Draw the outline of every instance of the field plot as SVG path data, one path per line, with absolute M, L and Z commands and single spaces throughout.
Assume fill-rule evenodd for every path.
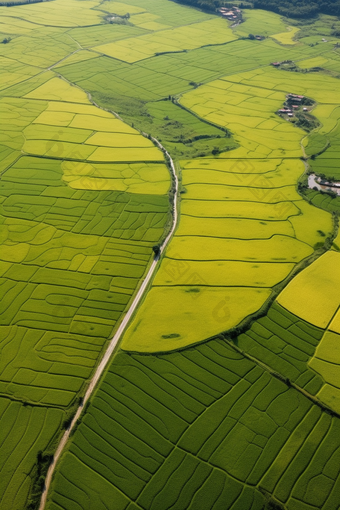
M 234 508 L 260 510 L 265 506 L 265 493 L 272 494 L 276 501 L 290 508 L 336 508 L 338 476 L 336 460 L 339 430 L 339 420 L 324 413 L 300 393 L 277 380 L 219 340 L 214 340 L 200 346 L 172 354 L 153 356 L 119 354 L 106 376 L 76 434 L 68 452 L 64 457 L 54 483 L 54 488 L 48 509 L 72 510 L 76 500 L 82 509 L 87 507 L 104 509 L 114 497 L 117 508 L 169 509 Z
M 236 38 L 223 20 L 214 19 L 194 24 L 184 27 L 175 28 L 136 38 L 126 39 L 120 42 L 115 42 L 110 44 L 94 47 L 93 50 L 116 59 L 131 63 L 147 58 L 156 54 L 161 54 L 167 52 L 174 52 L 192 49 L 210 44 L 212 36 L 214 37 L 214 44 L 220 44 L 230 42 Z
M 255 33 L 260 35 L 267 36 L 278 33 L 283 32 L 286 28 L 281 18 L 274 13 L 258 9 L 254 10 L 246 10 L 244 13 L 244 17 L 245 21 L 236 28 L 236 34 L 247 37 L 250 33 L 255 34 Z
M 310 323 L 321 328 L 326 328 L 329 324 L 340 304 L 340 296 L 339 292 L 340 278 L 340 254 L 334 251 L 325 254 L 296 277 L 280 295 L 277 302 L 286 309 Z M 304 296 L 303 300 L 300 296 Z
M 295 35 L 299 32 L 299 28 L 295 27 L 287 27 L 287 28 L 286 32 L 284 32 L 277 34 L 271 35 L 274 39 L 282 44 L 287 45 L 293 45 L 298 43 L 294 39 Z

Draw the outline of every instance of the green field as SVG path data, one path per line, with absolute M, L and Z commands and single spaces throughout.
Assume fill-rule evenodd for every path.
M 243 10 L 244 23 L 234 26 L 221 17 L 166 0 L 55 0 L 0 8 L 0 60 L 2 72 L 0 79 L 0 281 L 3 299 L 0 320 L 0 508 L 6 510 L 37 510 L 49 462 L 83 397 L 98 364 L 148 271 L 155 251 L 170 229 L 173 191 L 167 159 L 151 138 L 155 137 L 173 157 L 179 179 L 178 224 L 148 288 L 57 465 L 47 499 L 47 510 L 338 510 L 340 406 L 339 234 L 337 227 L 340 199 L 305 188 L 305 170 L 339 180 L 340 52 L 332 33 L 340 21 L 324 14 L 309 23 L 296 22 L 262 10 Z M 277 115 L 289 92 L 314 100 L 312 111 L 320 125 L 309 133 Z M 294 60 L 296 72 L 271 67 L 270 62 Z M 266 36 L 261 41 L 248 38 L 249 34 Z

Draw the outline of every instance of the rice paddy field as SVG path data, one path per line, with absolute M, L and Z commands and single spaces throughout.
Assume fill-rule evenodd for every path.
M 174 189 L 167 159 L 153 140 L 154 136 L 173 157 L 180 184 L 177 202 L 179 216 L 174 235 L 158 262 L 151 282 L 57 463 L 44 509 L 53 510 L 338 510 L 340 485 L 340 352 L 340 244 L 337 217 L 340 211 L 340 199 L 303 188 L 302 176 L 306 170 L 339 181 L 340 51 L 329 27 L 339 21 L 324 16 L 307 26 L 262 10 L 243 10 L 243 23 L 233 27 L 222 17 L 165 0 L 56 0 L 0 7 L 0 34 L 10 42 L 0 45 L 1 76 L 0 81 L 0 278 L 2 301 L 0 321 L 0 508 L 6 510 L 38 510 L 47 470 L 64 430 L 68 428 L 98 365 L 154 260 L 154 251 L 170 230 Z M 312 112 L 320 126 L 309 133 L 276 114 L 290 92 L 314 100 Z M 270 62 L 294 60 L 297 73 L 271 67 Z M 266 36 L 262 41 L 247 38 L 251 34 Z

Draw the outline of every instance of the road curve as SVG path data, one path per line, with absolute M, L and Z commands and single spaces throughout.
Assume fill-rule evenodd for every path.
M 55 453 L 52 462 L 49 467 L 45 481 L 45 486 L 42 495 L 39 510 L 44 510 L 46 503 L 47 497 L 53 474 L 57 463 L 66 445 L 72 431 L 83 410 L 84 406 L 92 394 L 116 347 L 131 318 L 143 296 L 160 260 L 159 254 L 152 262 L 148 272 L 132 303 L 118 329 L 111 340 L 105 353 L 98 366 L 86 392 L 82 403 L 78 408 L 74 416 L 70 425 L 63 435 Z M 178 194 L 178 180 L 174 164 L 170 155 L 157 139 L 152 138 L 153 142 L 161 149 L 169 163 L 171 169 L 173 188 L 173 209 L 172 213 L 173 222 L 169 233 L 160 247 L 160 255 L 168 244 L 177 226 L 178 214 L 177 206 Z

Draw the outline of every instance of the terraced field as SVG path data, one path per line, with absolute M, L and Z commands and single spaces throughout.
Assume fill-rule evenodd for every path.
M 44 508 L 51 510 L 319 510 L 339 510 L 340 362 L 339 236 L 336 215 L 340 209 L 340 199 L 305 188 L 301 177 L 306 169 L 338 180 L 340 94 L 337 77 L 340 72 L 340 54 L 334 38 L 320 32 L 321 22 L 300 29 L 277 15 L 259 10 L 244 10 L 244 23 L 233 27 L 220 17 L 167 1 L 57 0 L 0 8 L 0 33 L 11 41 L 1 45 L 0 113 L 1 234 L 0 267 L 3 302 L 0 322 L 1 378 L 0 507 L 9 510 L 38 509 L 46 473 L 63 431 L 68 428 L 102 356 L 129 307 L 171 223 L 174 190 L 165 156 L 151 137 L 158 139 L 174 159 L 180 183 L 179 220 L 175 234 L 160 261 L 151 285 L 75 428 L 56 468 Z M 306 96 L 316 102 L 313 112 L 321 126 L 308 134 L 276 114 L 289 93 Z M 303 73 L 271 68 L 270 62 L 292 60 Z M 248 39 L 250 33 L 267 36 L 263 41 Z

